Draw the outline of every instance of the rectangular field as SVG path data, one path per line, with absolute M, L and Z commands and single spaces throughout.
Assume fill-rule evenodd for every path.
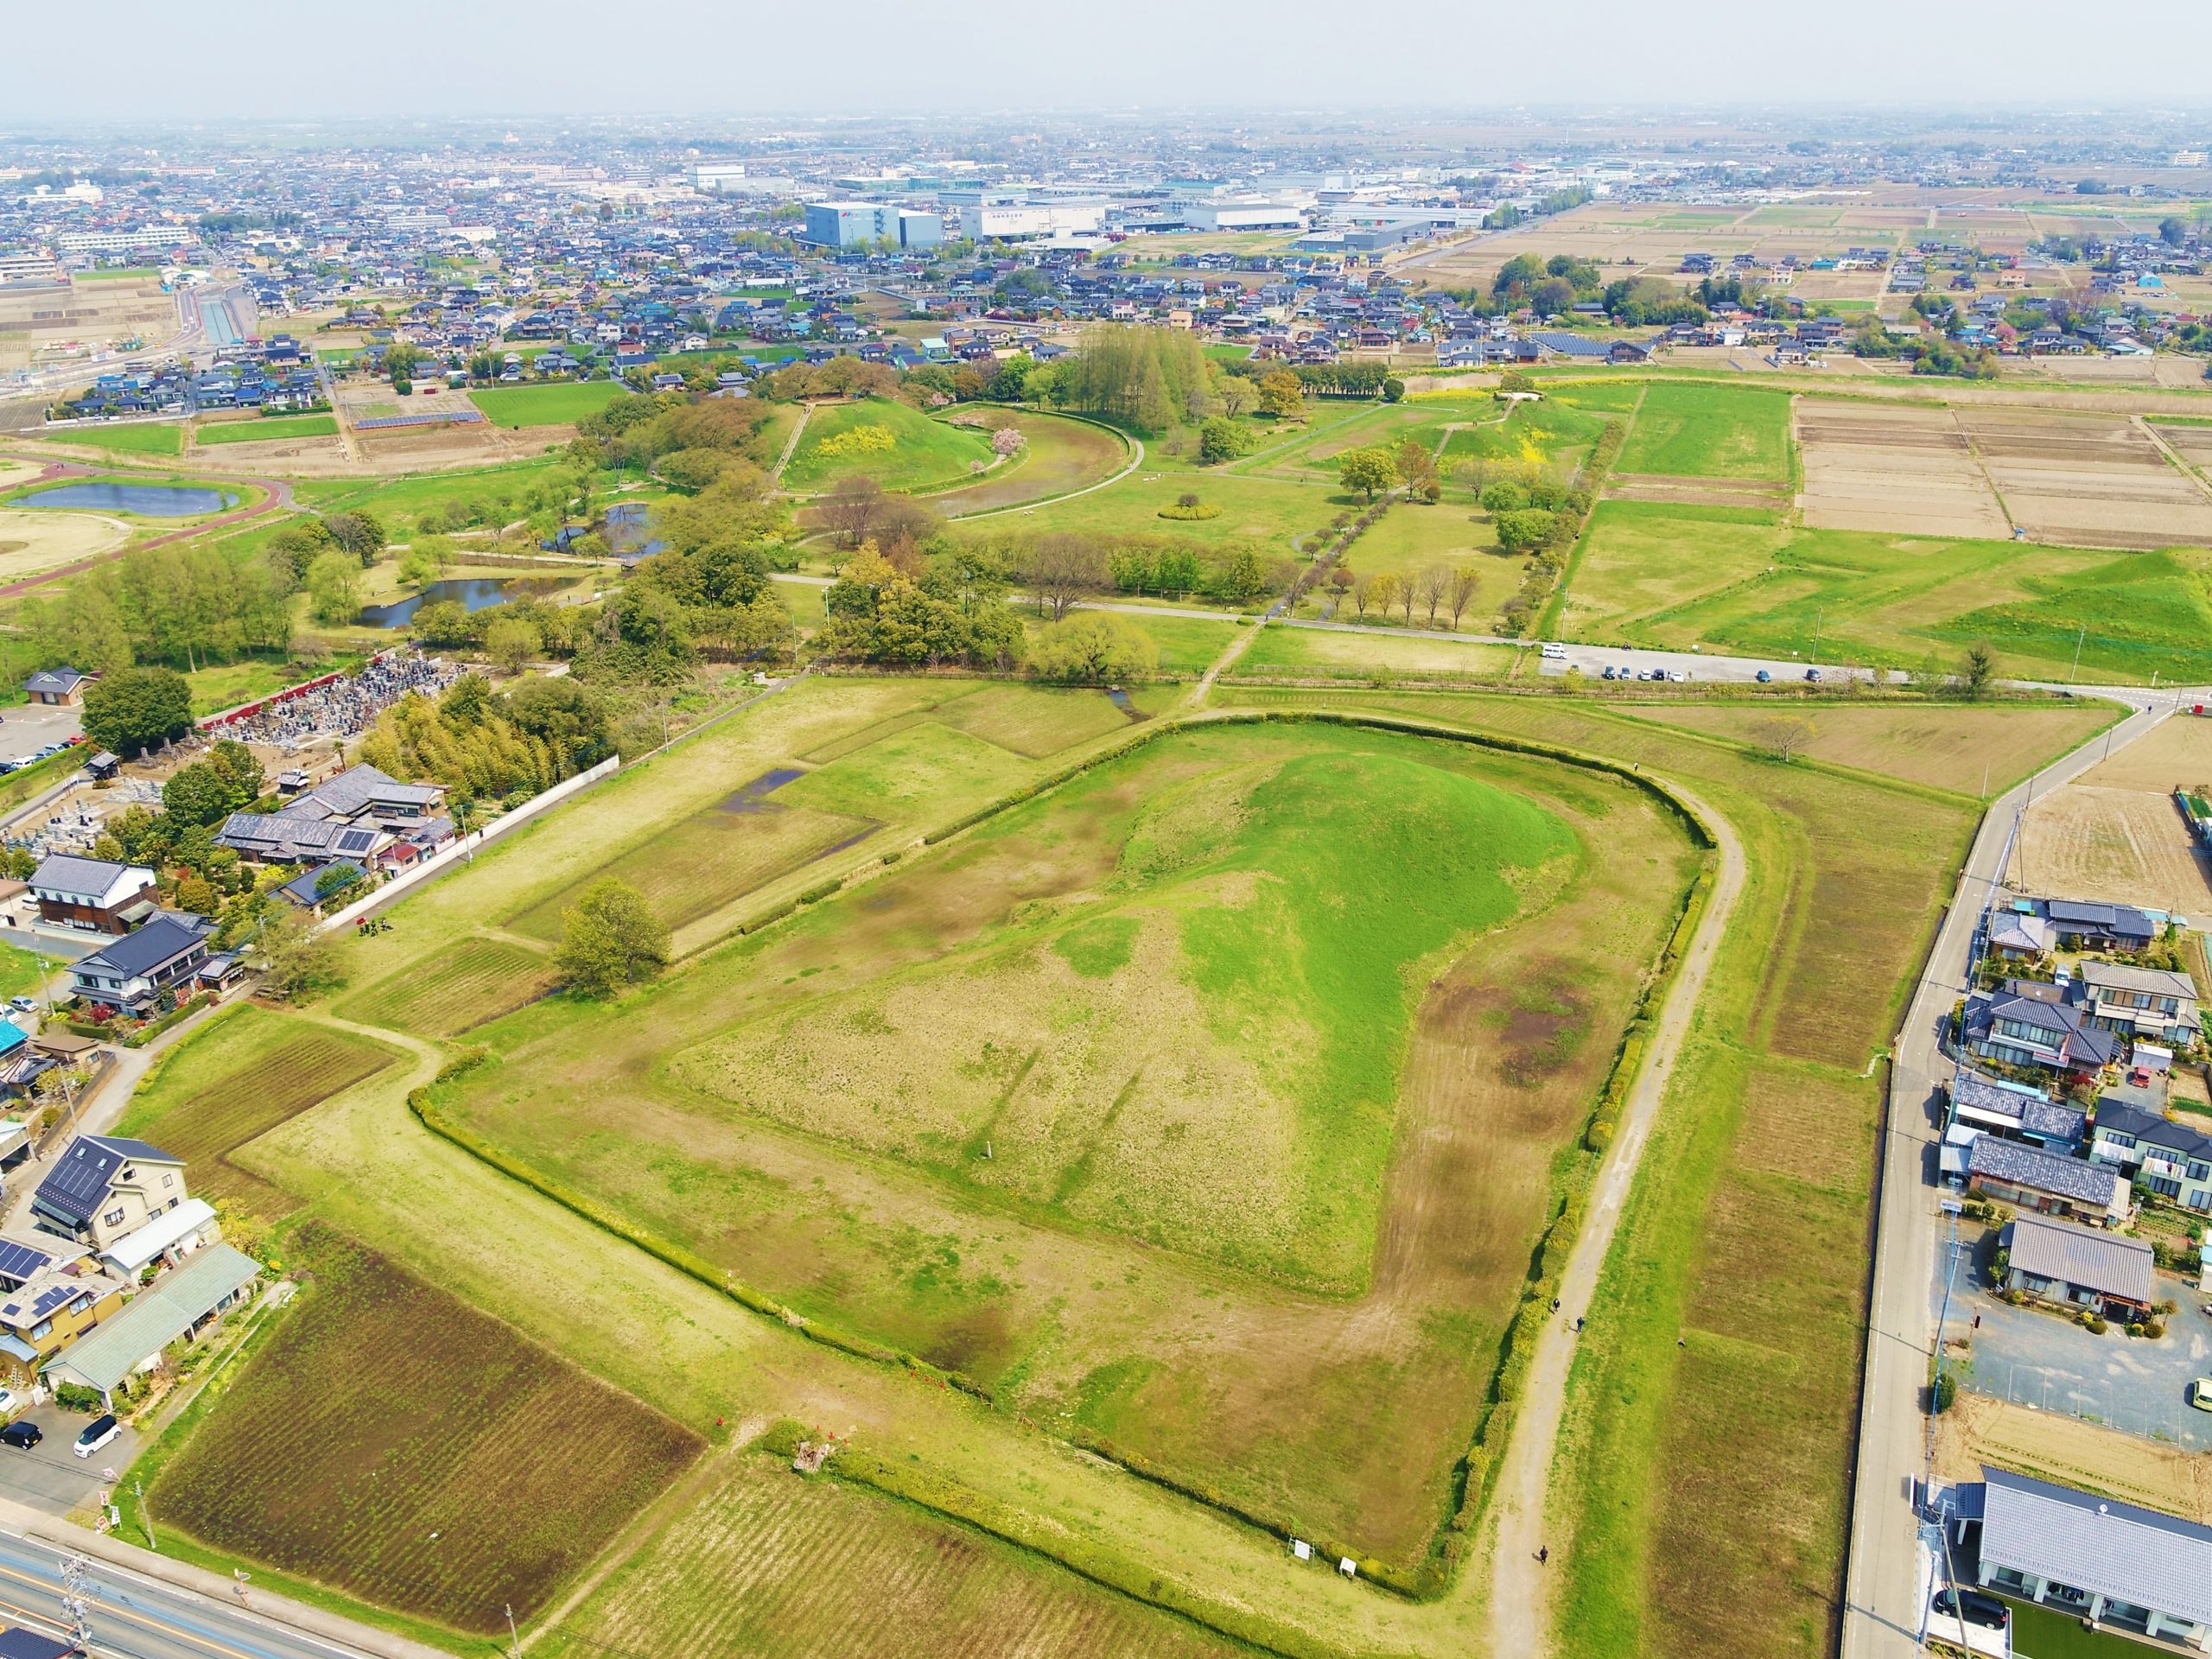
M 1842 707 L 1812 703 L 1772 707 L 1707 705 L 1635 709 L 1637 717 L 1760 745 L 1759 725 L 1779 713 L 1809 721 L 1813 735 L 1797 751 L 1812 758 L 1970 795 L 2001 793 L 2056 754 L 2072 749 L 2118 716 L 2102 705 L 2079 703 L 2044 707 Z
M 1980 409 L 1959 413 L 1960 424 L 1974 445 L 2013 518 L 2039 541 L 2092 547 L 2150 549 L 2178 545 L 2212 546 L 2212 499 L 2197 481 L 2174 467 L 2139 425 L 2123 416 Z
M 2171 794 L 2177 788 L 2197 791 L 2212 783 L 2212 719 L 2178 714 L 2075 781 L 2033 802 L 2024 822 L 2009 876 L 2022 890 L 2037 895 L 2145 906 L 2199 918 L 2212 909 L 2212 862 L 2192 840 Z
M 579 886 L 550 895 L 514 915 L 508 923 L 515 931 L 554 943 L 563 936 L 563 913 L 592 882 L 608 878 L 624 880 L 644 894 L 658 916 L 673 930 L 706 916 L 798 867 L 866 835 L 877 825 L 874 820 L 763 799 L 738 805 L 715 804 L 678 822 L 641 845 L 591 872 Z
M 1323 677 L 1389 677 L 1399 676 L 1491 679 L 1507 676 L 1517 654 L 1515 647 L 1481 644 L 1436 632 L 1408 630 L 1402 633 L 1270 626 L 1230 669 L 1231 678 L 1294 677 L 1304 672 Z
M 334 436 L 338 429 L 335 416 L 326 414 L 312 414 L 289 417 L 270 417 L 200 425 L 195 432 L 194 443 L 204 446 Z
M 467 939 L 425 963 L 401 972 L 349 1000 L 344 1006 L 348 1015 L 365 1023 L 387 1026 L 438 1037 L 451 1037 L 500 1016 L 538 996 L 552 982 L 550 963 L 544 956 L 505 940 Z
M 191 1164 L 193 1190 L 201 1197 L 234 1198 L 262 1214 L 280 1213 L 286 1206 L 282 1194 L 229 1161 L 231 1152 L 392 1064 L 392 1052 L 368 1039 L 246 1004 L 226 1012 L 216 1025 L 173 1052 L 133 1098 L 119 1132 L 151 1141 Z
M 48 433 L 54 442 L 91 445 L 116 454 L 177 458 L 182 454 L 183 426 L 180 422 L 103 424 Z
M 1132 722 L 1102 690 L 1058 690 L 996 684 L 941 703 L 930 718 L 1018 754 L 1038 760 L 1127 728 Z
M 1804 522 L 1815 527 L 2001 539 L 2010 533 L 2011 524 L 1953 410 L 1900 406 L 1874 406 L 1807 398 L 1799 404 L 1796 430 L 1804 459 Z
M 569 424 L 628 395 L 626 389 L 613 382 L 593 381 L 477 390 L 467 393 L 468 399 L 495 425 L 512 429 Z
M 701 1454 L 704 1441 L 431 1284 L 319 1224 L 302 1230 L 297 1253 L 313 1279 L 280 1325 L 159 1476 L 148 1500 L 157 1520 L 212 1549 L 245 1558 L 474 1637 L 504 1634 L 503 1605 L 528 1620 Z
M 819 1478 L 795 1479 L 783 1462 L 756 1452 L 731 1459 L 715 1484 L 537 1644 L 547 1659 L 605 1659 L 611 1655 L 760 1656 L 764 1659 L 839 1659 L 860 1654 L 1052 1659 L 1227 1659 L 1247 1652 L 1175 1618 L 1092 1587 L 998 1540 L 932 1520 L 914 1509 L 836 1479 L 835 1464 Z
M 1622 473 L 1700 477 L 1781 479 L 1789 476 L 1789 393 L 1690 381 L 1656 380 L 1648 386 L 1617 463 Z

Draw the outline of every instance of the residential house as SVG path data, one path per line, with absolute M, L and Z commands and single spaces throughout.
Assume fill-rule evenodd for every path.
M 2006 1287 L 2041 1300 L 2088 1310 L 2122 1322 L 2139 1321 L 2152 1313 L 2157 1300 L 2152 1248 L 2147 1243 L 2062 1222 L 2021 1215 L 2005 1226 L 1999 1241 L 2006 1255 Z
M 2004 961 L 2029 962 L 2041 958 L 2053 948 L 2056 935 L 2048 921 L 2031 909 L 2000 911 L 1992 918 L 1986 947 L 1991 954 Z
M 2072 939 L 2082 949 L 2125 952 L 2139 950 L 2147 947 L 2158 936 L 2158 927 L 2139 910 L 2128 906 L 2052 899 L 2045 905 L 2045 913 L 2064 947 Z
M 2107 1097 L 2097 1105 L 2089 1157 L 2124 1171 L 2132 1179 L 2164 1198 L 2199 1212 L 2212 1212 L 2212 1136 L 2139 1108 Z
M 2146 1040 L 2165 1047 L 2190 1047 L 2199 1033 L 2196 988 L 2189 974 L 2086 960 L 2080 965 L 2075 997 L 2093 1023 L 2133 1040 Z
M 44 859 L 32 875 L 29 884 L 43 923 L 121 936 L 159 907 L 156 873 L 144 867 L 65 855 L 53 855 Z
M 2035 1213 L 2076 1217 L 2097 1224 L 2113 1224 L 2129 1213 L 2128 1190 L 2118 1172 L 2107 1165 L 2062 1156 L 1986 1133 L 1975 1137 L 1965 1164 L 1967 1190 Z
M 81 1134 L 62 1152 L 34 1194 L 31 1208 L 35 1228 L 102 1250 L 187 1200 L 184 1161 L 140 1140 Z
M 2120 1047 L 2114 1033 L 2092 1025 L 2082 1011 L 2062 1000 L 2065 993 L 2058 987 L 2013 980 L 1994 993 L 1979 992 L 1969 997 L 1966 1012 L 1967 1046 L 1980 1058 L 2016 1065 L 2042 1067 L 2064 1076 L 2088 1077 L 2113 1062 Z
M 25 682 L 24 690 L 31 702 L 51 706 L 76 706 L 81 704 L 85 688 L 98 674 L 79 671 L 71 667 L 62 666 L 34 673 Z
M 113 1392 L 134 1374 L 154 1368 L 170 1344 L 194 1338 L 224 1313 L 245 1300 L 261 1270 L 259 1264 L 226 1243 L 208 1244 L 140 1294 L 118 1313 L 44 1365 L 41 1375 L 51 1383 L 67 1382 L 95 1390 L 111 1404 Z
M 135 1016 L 143 1015 L 164 997 L 188 993 L 189 983 L 207 957 L 207 925 L 200 919 L 163 912 L 139 930 L 76 962 L 70 969 L 73 989 L 86 1001 L 125 1010 Z
M 2124 1502 L 1985 1465 L 1980 1483 L 1962 1483 L 1949 1494 L 1948 1516 L 1957 1560 L 1974 1562 L 1976 1581 L 1985 1589 L 2052 1607 L 2071 1618 L 2204 1651 L 2212 1649 L 2212 1529 Z
M 99 1254 L 101 1263 L 128 1283 L 137 1283 L 147 1270 L 158 1265 L 176 1266 L 198 1250 L 221 1240 L 220 1223 L 213 1207 L 202 1198 L 188 1198 L 103 1249 Z
M 2024 1141 L 2052 1151 L 2070 1155 L 2086 1136 L 2088 1119 L 2084 1112 L 2050 1100 L 2041 1089 L 1994 1079 L 1971 1070 L 1962 1070 L 1950 1087 L 1951 1103 L 1957 1120 L 1980 1131 Z
M 126 1283 L 104 1272 L 81 1245 L 46 1238 L 25 1241 L 0 1236 L 0 1383 L 12 1389 L 27 1389 L 35 1382 L 40 1366 L 71 1343 L 120 1309 Z

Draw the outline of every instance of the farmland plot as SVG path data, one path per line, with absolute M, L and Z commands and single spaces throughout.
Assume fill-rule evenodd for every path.
M 1622 474 L 1779 480 L 1789 474 L 1789 394 L 1781 391 L 1692 381 L 1662 380 L 1649 384 L 1617 463 Z
M 963 1659 L 1216 1659 L 1245 1652 L 1173 1617 L 1093 1591 L 997 1539 L 935 1524 L 908 1508 L 835 1480 L 835 1466 L 822 1478 L 800 1480 L 766 1454 L 735 1456 L 715 1487 L 537 1644 L 550 1659 L 601 1659 L 607 1654 L 714 1656 L 718 1659 L 841 1659 L 861 1653 L 959 1656 Z
M 384 1025 L 441 1037 L 451 1037 L 511 1011 L 542 993 L 552 979 L 546 957 L 508 940 L 469 939 L 370 988 L 345 1005 L 348 1014 L 366 1023 Z
M 1960 411 L 1959 423 L 1975 447 L 2013 518 L 2038 540 L 2091 547 L 2146 549 L 2183 544 L 2212 545 L 2212 500 L 2195 480 L 2172 466 L 2140 427 L 2118 415 L 2082 415 L 2034 410 L 1978 409 Z
M 161 1522 L 202 1543 L 473 1636 L 504 1633 L 503 1604 L 526 1620 L 701 1453 L 704 1440 L 351 1240 L 315 1225 L 298 1241 L 314 1279 L 283 1322 L 159 1478 L 148 1500 Z
M 392 1064 L 391 1051 L 361 1037 L 245 1004 L 224 1014 L 219 1023 L 172 1055 L 155 1079 L 133 1099 L 120 1132 L 152 1140 L 193 1166 L 193 1188 L 204 1198 L 233 1198 L 258 1212 L 274 1215 L 289 1207 L 285 1196 L 228 1160 L 232 1151 Z
M 2010 533 L 2010 522 L 1955 414 L 1948 409 L 1866 405 L 1806 398 L 1798 404 L 1796 429 L 1804 459 L 1804 517 L 1815 527 L 1999 539 Z
M 2197 789 L 2212 781 L 2212 720 L 2181 714 L 2073 782 L 2034 801 L 2023 823 L 2009 878 L 2021 890 L 2036 895 L 2139 905 L 2200 918 L 2212 904 L 2212 863 L 2192 839 L 2171 796 L 2175 788 Z

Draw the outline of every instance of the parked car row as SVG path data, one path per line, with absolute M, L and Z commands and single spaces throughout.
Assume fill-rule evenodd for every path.
M 12 760 L 0 760 L 0 775 L 28 767 L 70 748 L 81 745 L 85 740 L 80 736 L 75 736 L 64 741 L 48 744 L 29 756 Z
M 80 1432 L 72 1449 L 78 1458 L 88 1458 L 108 1445 L 120 1433 L 121 1425 L 118 1417 L 110 1413 L 94 1419 Z M 0 1429 L 0 1446 L 29 1452 L 43 1442 L 43 1432 L 38 1425 L 27 1418 L 13 1421 Z
M 1640 681 L 1687 683 L 1694 677 L 1687 671 L 1653 668 L 1649 670 L 1635 670 L 1629 667 L 1607 665 L 1603 671 L 1601 677 L 1605 681 Z

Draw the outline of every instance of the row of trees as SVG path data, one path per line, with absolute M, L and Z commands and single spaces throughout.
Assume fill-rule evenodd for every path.
M 591 689 L 567 677 L 525 679 L 506 692 L 495 691 L 480 675 L 466 674 L 435 700 L 415 692 L 385 711 L 362 742 L 360 759 L 398 778 L 435 779 L 448 786 L 456 804 L 537 792 L 613 753 L 607 707 Z
M 1361 622 L 1373 615 L 1387 618 L 1395 610 L 1407 626 L 1411 626 L 1416 608 L 1424 612 L 1427 626 L 1436 626 L 1440 613 L 1448 614 L 1451 629 L 1457 631 L 1481 585 L 1481 574 L 1474 567 L 1433 564 L 1413 573 L 1380 572 L 1357 575 L 1340 563 L 1330 575 L 1330 585 L 1337 590 L 1340 604 L 1349 603 Z

